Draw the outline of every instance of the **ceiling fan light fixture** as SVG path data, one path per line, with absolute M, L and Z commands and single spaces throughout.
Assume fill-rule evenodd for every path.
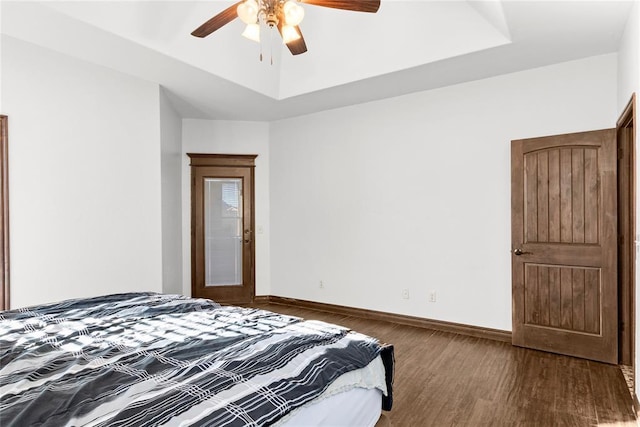
M 376 13 L 380 6 L 381 0 L 247 0 L 235 0 L 238 2 L 231 5 L 203 23 L 191 33 L 195 37 L 204 38 L 238 18 L 248 25 L 242 35 L 256 41 L 260 40 L 260 27 L 275 29 L 269 34 L 280 33 L 288 49 L 292 55 L 298 55 L 307 52 L 307 48 L 304 37 L 299 26 L 305 15 L 305 11 L 298 3 L 303 2 L 307 4 L 329 8 L 360 12 Z
M 304 17 L 304 8 L 297 4 L 297 0 L 288 0 L 283 7 L 283 11 L 286 23 L 291 26 L 295 26 L 299 25 L 302 21 Z
M 260 43 L 260 25 L 256 23 L 252 23 L 254 24 L 248 24 L 242 34 L 244 37 L 250 40 Z
M 288 25 L 283 25 L 282 28 L 282 36 L 284 44 L 287 44 L 293 41 L 297 40 L 301 38 L 301 36 L 298 32 L 294 26 Z
M 246 24 L 255 24 L 258 19 L 259 7 L 258 3 L 254 0 L 247 0 L 242 3 L 238 5 L 237 9 L 236 9 L 238 17 Z

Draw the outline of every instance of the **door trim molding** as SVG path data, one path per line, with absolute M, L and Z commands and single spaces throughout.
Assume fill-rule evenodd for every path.
M 243 224 L 244 233 L 243 238 L 247 239 L 246 233 L 252 233 L 255 228 L 255 160 L 259 155 L 208 154 L 204 153 L 186 153 L 190 160 L 191 176 L 190 175 L 191 201 L 190 207 L 191 211 L 190 233 L 191 239 L 191 295 L 195 297 L 202 288 L 198 288 L 199 271 L 202 269 L 204 253 L 203 244 L 200 240 L 200 251 L 198 240 L 204 238 L 197 236 L 197 230 L 199 225 L 197 208 L 198 202 L 195 196 L 197 170 L 202 172 L 206 168 L 213 168 L 229 172 L 236 171 L 242 171 L 243 176 L 246 173 L 250 190 L 248 192 L 249 202 L 243 206 L 250 206 L 248 215 L 243 216 L 249 220 Z M 229 304 L 234 304 L 252 302 L 255 297 L 255 238 L 250 234 L 251 238 L 245 241 L 243 252 L 245 259 L 248 255 L 249 267 L 243 271 L 244 288 L 248 287 L 248 294 L 239 295 L 235 290 L 235 286 L 227 288 L 232 292 L 225 293 L 218 302 Z M 250 254 L 246 253 L 246 246 L 250 246 Z
M 10 258 L 9 243 L 9 198 L 8 175 L 8 117 L 4 115 L 0 115 L 0 174 L 1 178 L 0 187 L 0 260 L 1 267 L 0 278 L 0 310 L 8 310 L 10 307 L 10 266 L 9 262 Z
M 623 239 L 619 248 L 619 258 L 625 270 L 621 269 L 619 279 L 620 310 L 619 315 L 619 322 L 625 325 L 620 337 L 620 363 L 633 367 L 633 373 L 634 391 L 636 374 L 635 359 L 635 335 L 636 331 L 635 318 L 635 299 L 636 291 L 635 272 L 636 250 L 635 252 L 636 218 L 636 158 L 635 147 L 636 139 L 635 135 L 636 117 L 636 96 L 634 92 L 616 123 L 618 146 L 619 153 L 627 160 L 624 164 L 628 166 L 628 174 L 619 178 L 619 195 L 627 198 L 622 203 L 627 205 L 627 209 L 623 212 L 619 212 L 620 227 L 626 226 L 626 230 L 620 230 Z M 632 130 L 625 134 L 624 129 Z
M 223 167 L 246 167 L 255 168 L 255 159 L 259 156 L 255 155 L 240 155 L 218 154 L 188 153 L 187 154 L 191 161 L 190 166 L 214 166 Z

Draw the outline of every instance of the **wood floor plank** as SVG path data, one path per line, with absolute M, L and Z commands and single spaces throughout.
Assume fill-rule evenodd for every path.
M 581 368 L 570 366 L 559 366 L 556 372 L 556 377 L 559 385 L 557 394 L 555 397 L 555 411 L 572 414 L 595 421 L 597 417 L 594 397 L 590 379 L 589 367 Z
M 310 319 L 316 319 L 339 324 L 394 345 L 396 362 L 394 386 L 394 405 L 392 411 L 384 413 L 375 427 L 436 426 L 622 426 L 630 427 L 636 423 L 632 409 L 632 402 L 623 377 L 616 366 L 516 347 L 506 343 L 414 327 L 275 304 L 259 304 L 260 308 Z
M 588 361 L 588 363 L 598 422 L 601 424 L 612 424 L 633 421 L 635 417 L 632 407 L 632 403 L 623 375 L 618 367 L 601 363 Z
M 583 418 L 576 415 L 547 409 L 545 410 L 531 406 L 524 407 L 507 405 L 500 403 L 496 403 L 481 399 L 476 402 L 471 416 L 472 422 L 465 425 L 474 426 L 528 426 L 532 427 L 549 426 L 562 426 L 589 427 L 598 425 L 596 419 Z

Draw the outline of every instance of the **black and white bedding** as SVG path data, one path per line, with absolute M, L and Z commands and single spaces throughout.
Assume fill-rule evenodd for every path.
M 322 395 L 343 374 L 363 369 L 384 352 L 386 373 L 381 380 L 370 381 L 368 387 L 378 388 L 387 396 L 386 405 L 390 402 L 390 381 L 392 374 L 392 348 L 384 348 L 374 339 L 339 326 L 255 309 L 219 305 L 209 300 L 150 293 L 135 293 L 74 300 L 9 311 L 0 312 L 0 426 L 75 426 L 84 425 L 107 426 L 256 426 L 269 425 Z

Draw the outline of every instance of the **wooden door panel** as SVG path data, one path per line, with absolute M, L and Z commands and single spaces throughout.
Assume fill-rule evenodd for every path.
M 598 243 L 598 200 L 597 149 L 592 147 L 575 149 L 550 149 L 527 153 L 524 157 L 526 196 L 525 203 L 526 227 L 525 242 L 587 243 L 592 244 Z
M 615 129 L 512 141 L 512 250 L 519 249 L 512 256 L 513 304 L 513 344 L 613 363 L 617 363 L 617 287 L 616 150 Z
M 571 331 L 578 331 L 597 335 L 601 333 L 600 324 L 601 316 L 599 299 L 601 282 L 600 269 L 568 266 L 559 267 L 555 266 L 527 263 L 525 267 L 525 322 L 529 325 L 540 326 Z

